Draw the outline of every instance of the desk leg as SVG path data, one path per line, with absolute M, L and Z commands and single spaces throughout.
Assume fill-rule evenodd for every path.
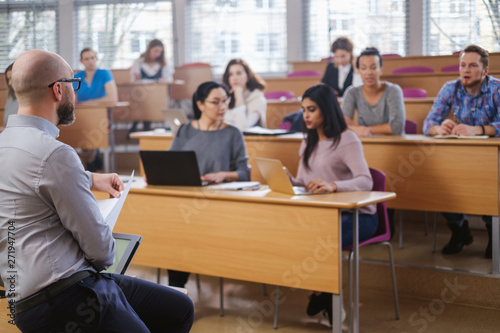
M 108 136 L 109 140 L 111 154 L 110 152 L 110 172 L 116 172 L 115 163 L 115 142 L 114 133 L 113 112 L 113 108 L 108 106 L 107 110 L 108 114 L 109 132 Z
M 353 301 L 351 317 L 352 317 L 351 323 L 352 323 L 351 331 L 354 333 L 359 333 L 359 210 L 355 209 L 353 216 L 353 254 L 354 258 L 353 263 L 353 276 L 351 280 L 353 284 Z
M 500 221 L 500 217 L 498 216 L 493 216 L 492 219 L 492 274 L 496 275 L 500 274 L 500 224 L 499 226 Z
M 342 318 L 343 298 L 342 285 L 343 287 L 342 278 L 342 251 L 340 246 L 338 261 L 340 263 L 339 268 L 339 295 L 333 294 L 332 299 L 332 310 L 333 308 L 332 314 L 333 318 L 332 319 L 332 329 L 333 333 L 342 333 Z M 340 242 L 342 238 L 342 231 L 342 223 L 341 212 L 342 211 L 338 210 L 338 220 L 339 222 L 338 235 L 340 235 Z

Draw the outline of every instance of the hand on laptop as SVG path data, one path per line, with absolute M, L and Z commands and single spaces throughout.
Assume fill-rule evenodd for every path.
M 221 172 L 214 173 L 210 173 L 206 174 L 203 176 L 201 176 L 201 180 L 203 181 L 207 181 L 210 183 L 220 183 L 226 181 L 227 176 L 227 172 L 225 172 L 221 171 Z
M 305 187 L 306 190 L 312 193 L 333 192 L 337 191 L 337 186 L 334 182 L 330 183 L 323 180 L 319 178 L 316 178 L 308 183 Z

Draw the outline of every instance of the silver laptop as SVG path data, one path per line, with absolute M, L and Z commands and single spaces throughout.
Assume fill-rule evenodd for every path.
M 293 186 L 288 176 L 284 170 L 281 161 L 276 159 L 272 159 L 255 157 L 255 161 L 258 167 L 260 172 L 265 180 L 267 184 L 272 191 L 294 195 L 306 195 L 315 194 L 305 190 L 305 188 L 300 186 Z
M 178 129 L 183 123 L 188 122 L 188 118 L 185 113 L 182 109 L 162 109 L 165 119 L 167 122 L 174 136 Z

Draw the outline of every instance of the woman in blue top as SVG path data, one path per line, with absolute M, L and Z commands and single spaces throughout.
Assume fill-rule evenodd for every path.
M 118 100 L 117 87 L 111 72 L 105 69 L 101 69 L 97 67 L 97 63 L 98 59 L 96 54 L 92 48 L 84 48 L 80 54 L 80 62 L 85 66 L 85 70 L 77 73 L 73 76 L 77 78 L 81 78 L 81 84 L 80 89 L 76 92 L 77 96 L 77 103 L 90 103 L 113 102 L 117 102 Z
M 196 120 L 184 123 L 177 132 L 170 149 L 174 151 L 195 151 L 197 158 L 202 180 L 218 183 L 226 181 L 248 181 L 250 176 L 244 140 L 239 129 L 224 122 L 224 117 L 228 108 L 229 100 L 225 88 L 219 83 L 210 81 L 200 84 L 193 96 L 193 107 Z M 169 286 L 184 287 L 190 273 L 168 270 Z
M 95 51 L 91 48 L 84 48 L 80 54 L 80 61 L 84 66 L 86 70 L 78 72 L 73 76 L 81 79 L 80 89 L 76 93 L 77 104 L 112 103 L 116 103 L 118 99 L 117 87 L 111 72 L 105 69 L 101 69 L 97 67 L 97 63 L 98 59 Z M 83 150 L 82 154 L 82 158 L 86 165 L 88 171 L 95 172 L 103 168 L 103 162 L 98 149 L 94 150 Z

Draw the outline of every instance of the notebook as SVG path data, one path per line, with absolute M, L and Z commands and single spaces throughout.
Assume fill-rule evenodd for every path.
M 139 245 L 142 240 L 142 236 L 127 234 L 117 233 L 113 233 L 113 237 L 115 240 L 115 247 L 116 247 L 114 264 L 105 270 L 101 271 L 101 273 L 107 273 L 124 274 L 130 264 L 131 261 L 136 252 Z
M 140 151 L 140 155 L 144 169 L 148 184 L 151 185 L 176 186 L 197 186 L 208 185 L 208 182 L 201 181 L 197 159 L 194 151 Z
M 309 195 L 314 193 L 307 192 L 304 187 L 297 186 L 293 186 L 288 176 L 284 170 L 281 161 L 276 159 L 271 159 L 255 157 L 255 161 L 260 171 L 267 184 L 272 191 L 294 195 Z
M 188 121 L 188 119 L 183 110 L 179 109 L 162 109 L 165 119 L 168 123 L 169 125 L 173 135 L 177 132 L 178 128 L 184 123 Z

